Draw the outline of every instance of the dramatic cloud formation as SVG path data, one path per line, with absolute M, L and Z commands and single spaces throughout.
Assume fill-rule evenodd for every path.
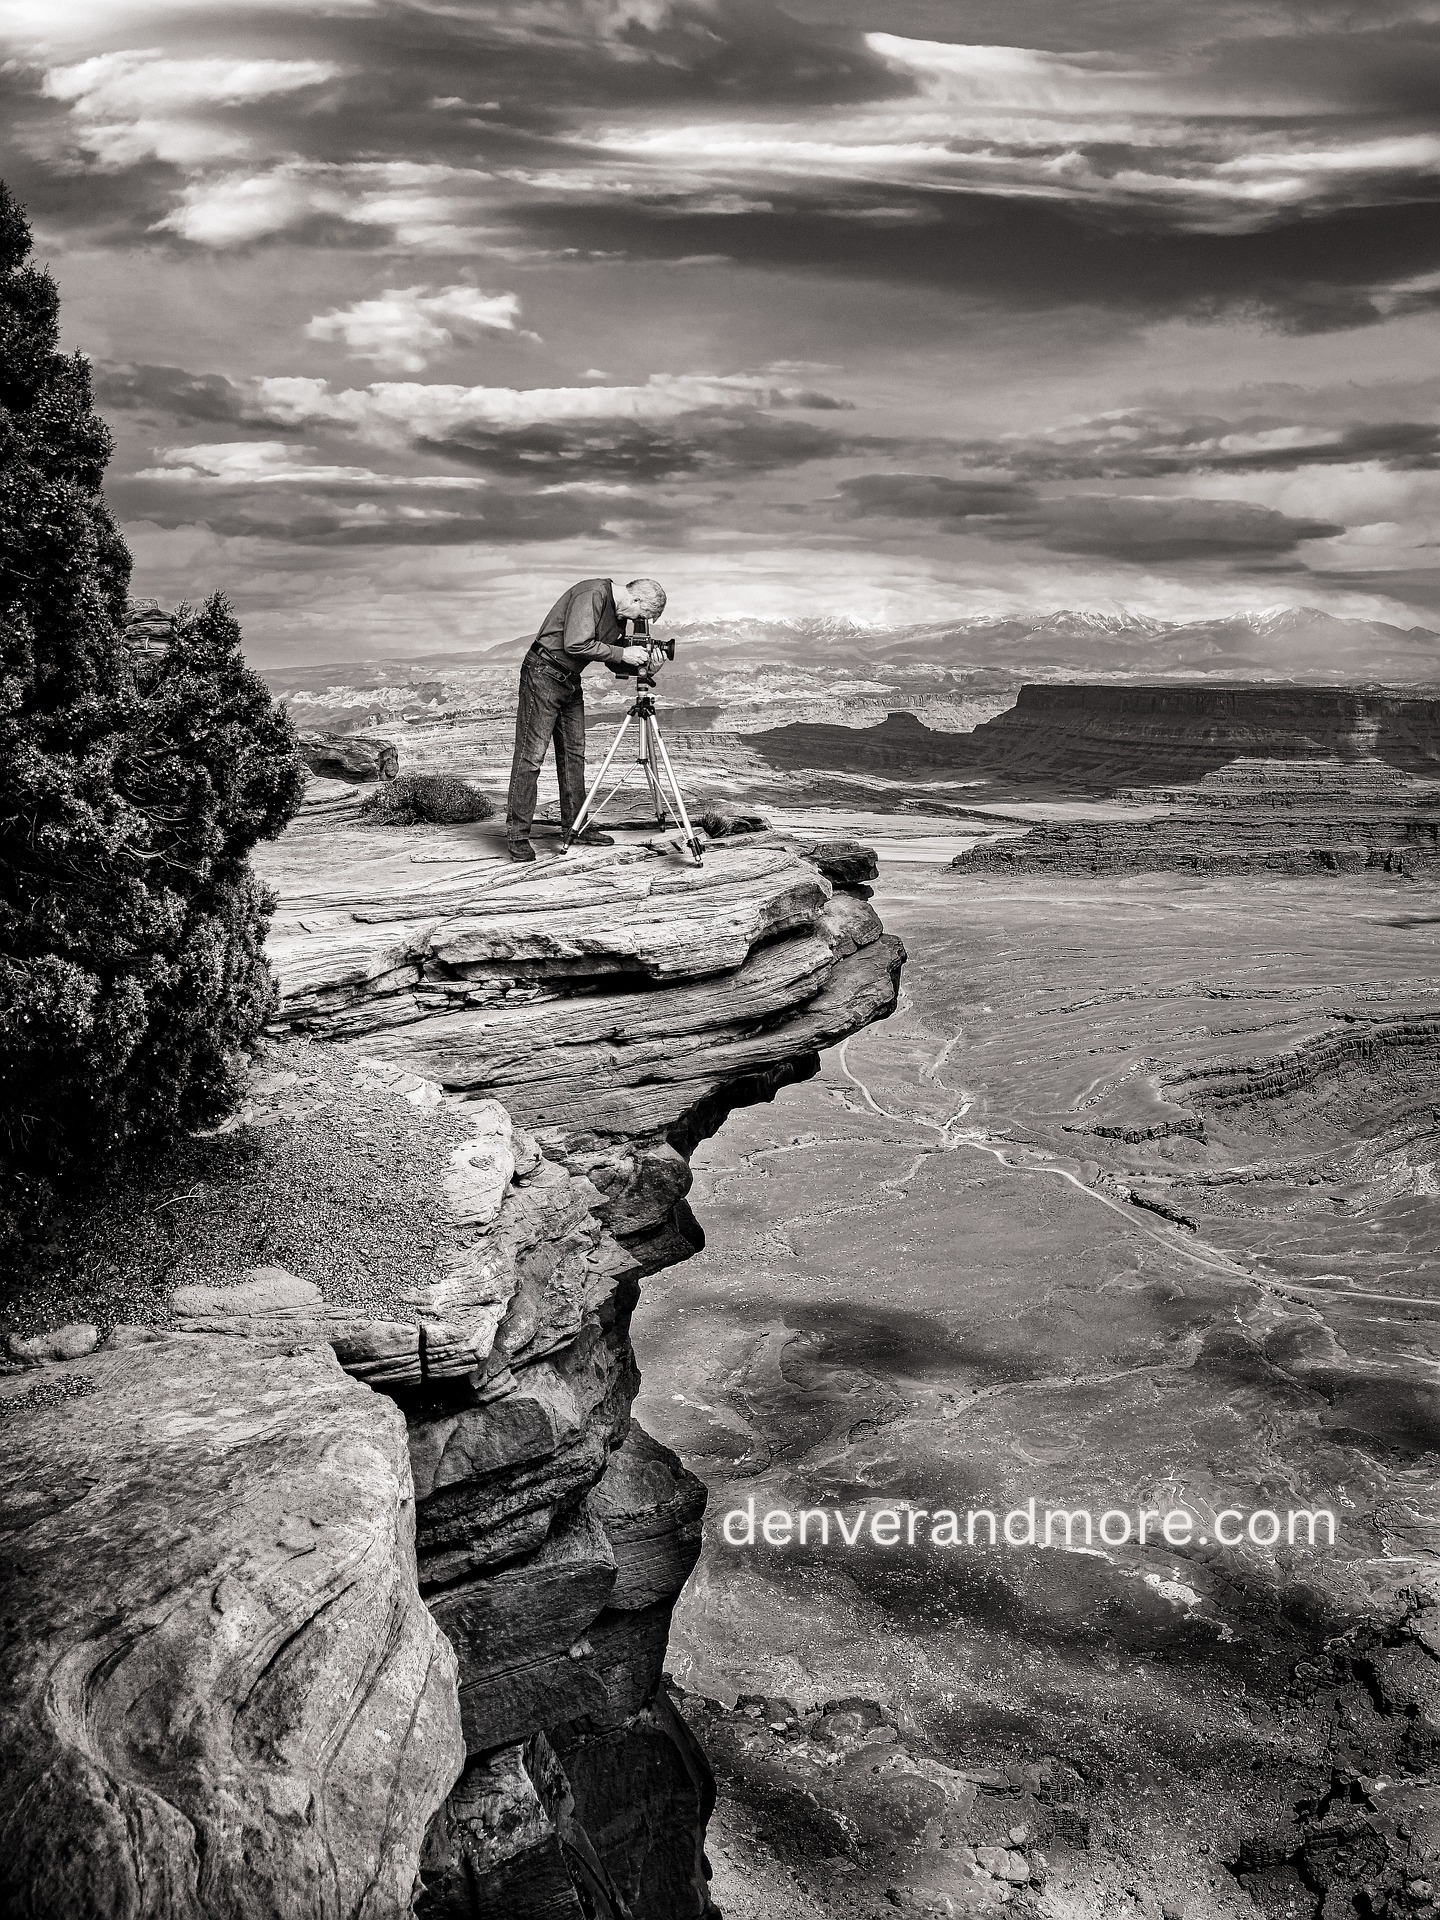
M 900 616 L 1085 602 L 1194 611 L 1290 598 L 1404 621 L 1434 604 L 1440 431 L 1432 317 L 1440 306 L 1440 15 L 1432 0 L 1316 0 L 1302 12 L 1273 0 L 1069 0 L 804 0 L 467 0 L 333 0 L 323 8 L 194 0 L 14 0 L 0 29 L 6 177 L 27 203 L 120 438 L 113 491 L 142 553 L 141 591 L 192 593 L 216 579 L 259 619 L 260 644 L 288 645 L 282 604 L 345 635 L 377 591 L 368 548 L 428 549 L 498 619 L 525 624 L 560 575 L 615 564 L 691 582 L 692 615 L 862 606 Z M 409 593 L 397 642 L 421 645 L 430 632 L 423 593 Z
M 959 530 L 978 518 L 995 537 L 1032 540 L 1055 551 L 1154 561 L 1269 555 L 1291 552 L 1300 542 L 1344 533 L 1340 524 L 1293 518 L 1278 511 L 1236 500 L 1154 496 L 1072 496 L 1045 500 L 1023 485 L 947 479 L 931 475 L 875 474 L 844 481 L 840 490 L 858 513 L 946 523 Z

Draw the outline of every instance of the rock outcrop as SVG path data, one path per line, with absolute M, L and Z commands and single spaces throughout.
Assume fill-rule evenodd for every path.
M 292 1739 L 277 1814 L 264 1829 L 275 1883 L 202 1909 L 146 1879 L 150 1830 L 122 1808 L 111 1884 L 141 1892 L 91 1899 L 52 1879 L 33 1839 L 18 1871 L 34 1919 L 83 1912 L 396 1914 L 476 1916 L 699 1920 L 711 1907 L 702 1837 L 715 1792 L 703 1752 L 662 1686 L 670 1612 L 699 1551 L 704 1487 L 629 1418 L 639 1381 L 628 1328 L 642 1273 L 685 1257 L 702 1239 L 685 1203 L 689 1150 L 731 1110 L 815 1069 L 819 1050 L 893 1008 L 902 953 L 862 898 L 874 855 L 842 842 L 805 852 L 769 833 L 723 844 L 699 871 L 660 847 L 589 850 L 517 873 L 479 826 L 370 831 L 323 803 L 307 811 L 263 863 L 281 898 L 271 945 L 282 995 L 264 1069 L 215 1145 L 218 1174 L 166 1196 L 166 1232 L 214 1253 L 166 1298 L 154 1337 L 119 1330 L 105 1299 L 66 1294 L 71 1326 L 101 1346 L 77 1361 L 48 1327 L 23 1330 L 8 1389 L 28 1436 L 4 1501 L 7 1526 L 68 1508 L 45 1463 L 49 1427 L 72 1403 L 63 1381 L 93 1368 L 118 1384 L 133 1366 L 154 1407 L 132 1450 L 157 1453 L 153 1555 L 112 1520 L 121 1608 L 75 1558 L 49 1546 L 24 1643 L 51 1649 L 40 1618 L 63 1575 L 74 1641 L 125 1639 L 132 1603 L 176 1535 L 205 1537 L 194 1503 L 246 1467 L 225 1435 L 221 1402 L 248 1435 L 256 1397 L 285 1413 L 284 1383 L 327 1381 L 341 1429 L 352 1406 L 391 1443 L 382 1496 L 396 1510 L 392 1618 L 432 1651 L 427 1677 L 387 1691 L 378 1654 L 361 1678 L 292 1612 L 309 1679 L 292 1682 L 291 1717 L 322 1713 L 336 1683 L 355 1691 L 357 1741 L 373 1721 L 392 1741 L 365 1790 L 390 1796 L 361 1848 L 319 1814 L 327 1782 L 356 1797 L 339 1765 L 304 1792 L 312 1746 Z M 214 1222 L 247 1164 L 219 1150 L 329 1126 L 345 1086 L 406 1113 L 401 1131 L 361 1125 L 379 1192 L 393 1179 L 377 1140 L 432 1167 L 432 1245 L 402 1279 L 375 1272 L 362 1243 L 302 1270 L 240 1261 Z M 51 1763 L 41 1664 L 23 1674 L 9 1750 L 23 1757 L 12 1818 L 23 1826 L 34 1773 L 53 1781 L 54 1817 L 76 1832 L 111 1804 L 70 1761 Z M 181 1611 L 173 1705 L 146 1752 L 173 1743 L 224 1631 Z M 237 1805 L 263 1800 L 274 1769 L 249 1746 L 223 1756 L 202 1740 L 193 1758 L 201 1793 L 223 1774 Z M 274 1452 L 266 1496 L 288 1515 L 317 1511 L 308 1486 L 316 1422 L 298 1414 L 295 1450 Z M 106 1465 L 109 1432 L 127 1416 L 107 1404 L 99 1452 L 71 1475 L 118 1517 L 129 1483 Z M 338 1837 L 346 1880 L 340 1893 L 313 1894 L 307 1820 Z M 238 1500 L 235 1525 L 298 1554 L 310 1535 Z M 203 1456 L 194 1491 L 164 1449 L 167 1422 Z M 328 1209 L 334 1198 L 299 1149 L 278 1161 Z M 214 1557 L 210 1541 L 179 1551 L 180 1572 Z M 203 1835 L 205 1818 L 176 1788 L 169 1798 Z M 245 1690 L 225 1672 L 214 1713 Z M 302 1571 L 320 1583 L 326 1560 L 311 1555 Z M 181 1838 L 163 1856 L 183 1878 Z
M 328 1350 L 132 1332 L 80 1361 L 38 1366 L 0 1381 L 0 1565 L 6 1628 L 0 1658 L 0 1910 L 18 1916 L 133 1916 L 145 1920 L 305 1913 L 368 1920 L 406 1912 L 426 1828 L 463 1763 L 454 1652 L 420 1599 L 415 1580 L 414 1513 L 404 1420 L 394 1405 L 350 1381 Z
M 685 1157 L 738 1103 L 771 1097 L 780 1086 L 814 1071 L 819 1051 L 892 1008 L 902 951 L 857 891 L 875 871 L 871 850 L 831 841 L 802 854 L 793 840 L 761 833 L 713 844 L 701 870 L 644 846 L 572 853 L 563 862 L 516 870 L 474 831 L 384 845 L 372 835 L 323 821 L 298 823 L 266 863 L 281 900 L 269 943 L 282 994 L 278 1019 L 284 1028 L 357 1045 L 369 1056 L 436 1082 L 450 1094 L 498 1098 L 553 1159 L 594 1181 L 604 1197 L 606 1223 L 644 1266 L 663 1265 L 701 1242 L 682 1200 L 689 1183 Z
M 956 856 L 951 865 L 965 872 L 1113 874 L 1157 871 L 1220 875 L 1261 873 L 1315 875 L 1376 871 L 1420 876 L 1440 871 L 1440 806 L 1423 813 L 1354 818 L 1285 813 L 1267 806 L 1251 815 L 1195 811 L 1159 817 L 1094 823 L 1041 823 L 1011 841 L 978 845 Z
M 394 742 L 385 738 L 351 734 L 312 731 L 299 734 L 300 755 L 313 774 L 325 780 L 340 780 L 355 785 L 396 778 L 399 768 L 399 753 Z
M 1386 693 L 1353 687 L 1309 687 L 1274 685 L 1025 685 L 1015 707 L 970 735 L 977 764 L 1020 778 L 1058 780 L 1092 788 L 1196 781 L 1236 760 L 1371 761 L 1414 774 L 1440 774 L 1440 698 Z

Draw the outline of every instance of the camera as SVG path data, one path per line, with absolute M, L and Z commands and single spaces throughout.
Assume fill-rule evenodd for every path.
M 611 663 L 610 670 L 618 677 L 635 677 L 641 685 L 654 685 L 656 673 L 662 661 L 674 661 L 676 652 L 676 643 L 673 637 L 662 640 L 653 634 L 651 621 L 648 617 L 639 616 L 623 620 L 623 644 L 627 646 L 644 646 L 647 651 L 647 661 L 639 667 Z

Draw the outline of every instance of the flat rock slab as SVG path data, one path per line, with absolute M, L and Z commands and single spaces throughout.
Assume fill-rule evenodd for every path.
M 256 862 L 282 899 L 266 946 L 288 1018 L 307 1008 L 320 1013 L 348 996 L 412 985 L 433 969 L 568 981 L 623 972 L 659 981 L 703 976 L 739 968 L 757 942 L 813 926 L 831 891 L 816 867 L 783 846 L 737 847 L 700 870 L 646 847 L 587 850 L 521 870 L 466 838 L 464 829 L 439 830 L 428 840 L 396 846 L 379 833 L 337 825 L 332 835 L 286 837 Z
M 0 1380 L 0 1578 L 7 1630 L 0 1651 L 0 1911 L 33 1920 L 102 1915 L 137 1920 L 228 1920 L 281 1914 L 376 1920 L 408 1913 L 425 1829 L 463 1763 L 453 1654 L 419 1597 L 415 1574 L 412 1491 L 403 1418 L 392 1403 L 349 1380 L 327 1347 L 268 1353 L 252 1342 L 167 1336 Z

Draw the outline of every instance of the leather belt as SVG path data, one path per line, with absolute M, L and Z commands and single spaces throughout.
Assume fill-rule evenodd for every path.
M 566 664 L 563 656 L 555 650 L 546 647 L 537 639 L 528 651 L 538 656 L 568 678 L 579 682 L 579 673 Z

